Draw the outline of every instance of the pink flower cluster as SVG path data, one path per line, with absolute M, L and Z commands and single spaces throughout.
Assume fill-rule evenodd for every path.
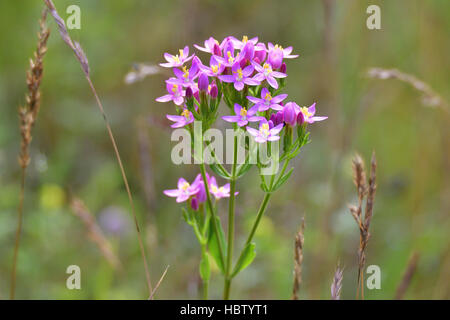
M 282 101 L 287 98 L 287 94 L 271 95 L 280 88 L 280 80 L 287 76 L 284 60 L 299 57 L 292 54 L 292 47 L 283 48 L 279 45 L 267 44 L 258 41 L 257 37 L 249 39 L 245 35 L 241 41 L 230 35 L 220 42 L 211 37 L 205 41 L 203 46 L 193 45 L 199 50 L 211 54 L 208 65 L 203 64 L 199 57 L 193 54 L 189 56 L 189 47 L 184 47 L 176 56 L 165 52 L 164 56 L 167 62 L 159 65 L 173 69 L 173 76 L 166 80 L 167 94 L 155 99 L 159 102 L 173 101 L 178 107 L 178 115 L 167 115 L 168 119 L 174 122 L 173 128 L 185 127 L 194 121 L 194 115 L 187 109 L 186 100 L 191 98 L 195 99 L 197 111 L 201 100 L 200 92 L 204 92 L 212 99 L 220 99 L 218 87 L 230 83 L 239 94 L 246 87 L 256 87 L 254 92 L 258 92 L 258 97 L 250 95 L 245 96 L 254 106 L 248 109 L 238 104 L 234 104 L 234 115 L 222 117 L 225 121 L 237 123 L 241 127 L 246 127 L 250 134 L 254 135 L 258 142 L 263 142 L 276 140 L 276 132 L 280 132 L 278 125 L 284 123 L 292 126 L 296 123 L 311 123 L 326 119 L 326 117 L 315 117 L 315 104 L 309 108 L 301 108 L 293 102 L 289 102 L 284 105 Z M 247 127 L 249 122 L 260 122 L 258 130 Z M 267 111 L 265 116 L 258 114 Z M 185 64 L 191 62 L 190 68 Z M 272 110 L 278 113 L 272 113 L 267 110 Z
M 170 197 L 175 197 L 177 203 L 184 202 L 189 200 L 192 209 L 197 210 L 199 207 L 199 205 L 205 202 L 207 198 L 205 186 L 204 181 L 201 175 L 202 174 L 198 174 L 194 181 L 191 184 L 183 178 L 178 179 L 177 189 L 164 190 L 164 194 Z M 208 183 L 208 187 L 210 192 L 214 197 L 217 200 L 231 196 L 230 195 L 230 184 L 228 183 L 220 187 L 218 185 L 215 177 L 206 174 Z

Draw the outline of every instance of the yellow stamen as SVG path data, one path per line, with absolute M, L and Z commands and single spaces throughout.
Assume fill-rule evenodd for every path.
M 268 123 L 263 123 L 261 126 L 260 131 L 263 135 L 267 137 L 269 134 L 269 127 Z
M 190 113 L 188 109 L 186 109 L 180 114 L 186 118 L 186 120 L 189 120 L 190 118 Z
M 264 99 L 268 101 L 270 101 L 272 98 L 271 94 L 269 93 L 271 92 L 267 92 Z
M 218 186 L 212 185 L 211 188 L 212 193 L 216 193 L 220 190 L 216 187 Z
M 220 64 L 218 65 L 213 65 L 211 68 L 211 69 L 213 73 L 217 73 L 219 69 Z
M 243 72 L 241 68 L 240 68 L 236 71 L 238 75 L 238 80 L 242 80 L 243 76 Z
M 283 50 L 282 46 L 277 44 L 274 46 L 274 49 L 278 49 Z
M 240 115 L 243 117 L 247 116 L 247 110 L 244 108 L 242 108 L 240 112 Z
M 186 182 L 185 181 L 181 188 L 184 192 L 185 191 L 190 187 L 190 184 Z
M 307 107 L 303 107 L 302 106 L 301 111 L 303 114 L 305 118 L 309 118 L 309 117 L 313 116 L 313 114 L 309 112 Z
M 248 36 L 244 35 L 242 41 L 243 43 L 247 43 L 248 41 Z
M 186 67 L 187 66 L 183 66 L 182 69 L 184 73 L 183 76 L 186 80 L 189 78 L 189 72 Z
M 184 54 L 182 49 L 179 49 L 179 55 L 182 59 L 184 56 Z
M 230 51 L 227 52 L 228 60 L 228 61 L 230 64 L 234 62 L 234 56 L 233 58 Z
M 178 85 L 176 84 L 174 84 L 172 88 L 172 92 L 175 93 L 178 91 Z

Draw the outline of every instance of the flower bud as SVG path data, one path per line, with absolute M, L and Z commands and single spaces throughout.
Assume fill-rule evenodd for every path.
M 297 116 L 297 123 L 300 127 L 305 121 L 304 117 L 303 112 L 299 112 Z
M 280 68 L 280 72 L 282 73 L 286 73 L 286 64 L 284 63 L 283 62 Z
M 276 125 L 280 124 L 284 122 L 284 114 L 282 110 L 281 110 L 276 113 L 276 116 L 274 124 Z
M 290 103 L 287 103 L 283 110 L 284 122 L 292 127 L 295 126 L 297 120 L 296 118 L 296 114 L 294 106 L 292 102 L 288 102 Z
M 189 99 L 193 97 L 193 92 L 191 88 L 192 87 L 188 87 L 186 90 L 185 95 L 187 100 L 188 99 Z
M 198 83 L 198 87 L 200 91 L 207 92 L 208 90 L 209 85 L 209 81 L 208 77 L 205 73 L 201 73 L 199 77 Z
M 223 55 L 222 54 L 222 52 L 219 45 L 216 42 L 213 47 L 213 54 L 219 56 Z
M 240 66 L 242 70 L 243 69 L 247 66 L 247 60 L 246 59 L 242 59 L 240 62 Z
M 254 60 L 258 59 L 259 60 L 258 64 L 259 63 L 263 62 L 266 58 L 267 53 L 266 52 L 265 50 L 256 50 L 254 54 Z
M 253 59 L 254 55 L 254 46 L 253 42 L 249 41 L 250 42 L 247 42 L 243 49 L 244 57 L 244 59 L 249 60 L 249 61 Z
M 198 211 L 199 206 L 199 202 L 197 198 L 193 197 L 195 198 L 192 198 L 190 204 L 192 209 L 196 211 L 197 209 Z
M 276 121 L 276 113 L 272 113 L 270 117 L 270 121 L 272 121 L 275 125 Z
M 216 99 L 218 95 L 218 88 L 214 81 L 211 85 L 211 87 L 209 93 L 212 99 Z
M 283 58 L 283 52 L 281 48 L 276 47 L 269 51 L 268 60 L 270 64 L 271 64 L 273 69 L 277 69 L 281 67 Z

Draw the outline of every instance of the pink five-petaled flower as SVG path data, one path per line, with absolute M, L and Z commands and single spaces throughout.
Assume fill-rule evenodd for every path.
M 225 66 L 221 62 L 222 60 L 219 61 L 213 54 L 210 59 L 210 67 L 204 66 L 205 65 L 200 65 L 200 69 L 209 76 L 214 77 L 220 76 L 225 68 Z
M 183 66 L 181 70 L 177 68 L 174 68 L 173 71 L 176 77 L 177 78 L 172 78 L 168 80 L 170 83 L 175 84 L 179 84 L 183 86 L 184 87 L 190 87 L 194 85 L 194 79 L 197 77 L 199 69 L 198 64 L 194 59 L 191 68 L 188 70 L 186 66 Z
M 260 112 L 268 110 L 270 108 L 278 111 L 283 109 L 283 106 L 279 104 L 282 101 L 289 95 L 285 94 L 281 94 L 277 96 L 273 97 L 271 95 L 268 89 L 264 87 L 261 91 L 261 98 L 257 98 L 252 96 L 247 96 L 247 99 L 252 102 L 258 107 L 258 111 Z
M 261 121 L 259 126 L 259 130 L 249 127 L 247 127 L 247 131 L 252 135 L 255 137 L 255 141 L 259 143 L 263 143 L 269 141 L 275 141 L 280 139 L 281 138 L 277 135 L 282 129 L 284 125 L 280 124 L 274 127 L 270 128 L 269 121 L 268 123 L 265 119 Z
M 172 55 L 168 53 L 164 53 L 164 56 L 167 61 L 167 63 L 161 63 L 160 66 L 170 68 L 175 67 L 179 67 L 183 66 L 184 63 L 190 61 L 194 55 L 188 56 L 189 54 L 189 47 L 185 46 L 183 50 L 181 49 L 179 50 L 179 54 L 175 55 Z
M 168 79 L 170 80 L 166 80 L 166 87 L 168 94 L 167 94 L 156 99 L 157 102 L 165 102 L 172 101 L 177 105 L 181 105 L 184 101 L 184 96 L 185 94 L 183 90 L 181 85 L 176 83 L 177 79 L 173 78 Z
M 239 62 L 236 62 L 232 68 L 232 75 L 222 75 L 218 78 L 224 82 L 234 83 L 234 87 L 237 91 L 241 91 L 244 88 L 244 84 L 251 85 L 258 85 L 261 83 L 254 79 L 250 78 L 254 70 L 254 68 L 251 64 L 242 69 Z
M 271 86 L 275 89 L 278 89 L 278 83 L 276 79 L 274 78 L 282 78 L 286 77 L 286 74 L 277 71 L 273 71 L 272 67 L 269 63 L 265 62 L 262 66 L 257 63 L 253 63 L 253 64 L 255 68 L 258 73 L 253 77 L 253 79 L 261 82 L 262 81 L 266 79 L 270 86 Z
M 289 59 L 298 57 L 298 55 L 291 55 L 292 50 L 292 46 L 283 49 L 281 46 L 277 45 L 274 46 L 273 44 L 269 42 L 268 45 L 268 62 L 272 64 L 272 67 L 276 69 L 280 68 L 283 60 L 283 58 Z
M 235 115 L 233 116 L 223 116 L 222 119 L 228 122 L 236 122 L 240 128 L 241 127 L 244 126 L 248 124 L 248 122 L 255 122 L 264 119 L 264 117 L 260 116 L 255 116 L 256 113 L 258 108 L 255 106 L 251 108 L 248 110 L 245 108 L 236 103 L 234 106 Z
M 329 117 L 323 116 L 315 116 L 316 111 L 315 107 L 316 103 L 314 103 L 309 107 L 304 107 L 300 108 L 300 113 L 301 111 L 304 117 L 304 121 L 311 124 L 317 121 L 322 121 L 328 118 Z
M 214 52 L 214 47 L 215 45 L 219 45 L 219 43 L 217 40 L 212 37 L 210 37 L 210 38 L 204 41 L 204 47 L 194 44 L 194 47 L 201 51 L 213 54 Z
M 240 50 L 242 50 L 248 42 L 252 42 L 254 46 L 255 45 L 258 43 L 258 37 L 253 37 L 255 38 L 250 39 L 245 35 L 244 35 L 241 41 L 234 37 L 230 37 L 231 42 L 233 43 L 234 47 Z
M 228 183 L 221 187 L 219 187 L 214 176 L 209 179 L 209 186 L 211 194 L 213 194 L 216 200 L 218 200 L 222 198 L 229 197 L 230 195 L 230 184 Z
M 182 115 L 166 115 L 167 119 L 171 121 L 176 122 L 170 126 L 172 127 L 170 128 L 178 128 L 183 127 L 193 122 L 194 118 L 192 114 L 188 109 L 184 109 L 181 114 Z
M 196 194 L 199 190 L 199 186 L 191 186 L 184 178 L 180 178 L 178 181 L 177 189 L 164 190 L 164 194 L 170 197 L 176 197 L 176 202 L 181 203 L 179 202 L 183 202 L 187 200 L 192 196 Z

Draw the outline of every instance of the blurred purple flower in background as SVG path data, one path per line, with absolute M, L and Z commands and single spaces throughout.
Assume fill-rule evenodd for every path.
M 118 236 L 120 235 L 124 235 L 131 230 L 131 222 L 128 213 L 120 207 L 116 206 L 110 206 L 101 210 L 98 216 L 99 226 L 105 233 Z

